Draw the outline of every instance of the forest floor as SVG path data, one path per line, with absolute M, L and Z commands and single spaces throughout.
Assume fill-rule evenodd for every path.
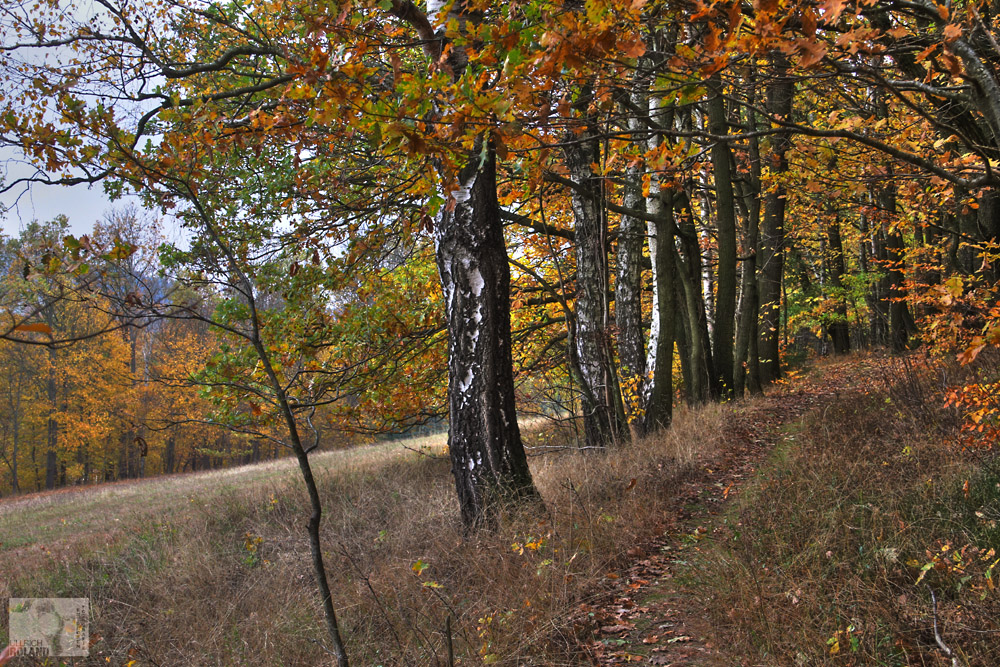
M 642 550 L 640 557 L 610 580 L 611 585 L 593 601 L 580 607 L 579 614 L 588 617 L 597 628 L 594 638 L 583 646 L 596 665 L 642 664 L 675 666 L 688 665 L 732 665 L 732 656 L 719 651 L 710 639 L 708 606 L 712 603 L 702 587 L 692 582 L 691 573 L 702 565 L 697 561 L 706 544 L 723 529 L 727 509 L 736 504 L 743 489 L 781 441 L 795 439 L 802 415 L 825 408 L 833 398 L 859 389 L 854 379 L 871 371 L 858 358 L 829 361 L 808 371 L 793 371 L 763 398 L 735 407 L 728 447 L 703 465 L 698 476 L 686 479 L 676 497 L 676 512 L 669 518 L 667 531 Z

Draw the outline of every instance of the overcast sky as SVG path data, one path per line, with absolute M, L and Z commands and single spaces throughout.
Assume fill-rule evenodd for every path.
M 115 205 L 105 195 L 101 186 L 56 186 L 34 185 L 28 192 L 0 195 L 0 205 L 7 209 L 0 222 L 5 235 L 16 236 L 26 225 L 35 220 L 42 221 L 51 220 L 60 214 L 67 215 L 74 235 L 88 234 L 93 229 L 94 223 L 102 218 L 105 212 Z
M 48 221 L 63 213 L 69 218 L 70 233 L 78 237 L 92 232 L 95 223 L 103 218 L 106 212 L 113 208 L 120 208 L 132 204 L 139 204 L 136 196 L 128 196 L 113 202 L 105 194 L 102 185 L 52 186 L 36 184 L 18 197 L 14 194 L 0 194 L 0 205 L 7 211 L 0 214 L 0 229 L 8 237 L 16 236 L 32 221 Z M 164 218 L 162 228 L 166 240 L 186 245 L 182 240 L 183 234 L 173 218 Z

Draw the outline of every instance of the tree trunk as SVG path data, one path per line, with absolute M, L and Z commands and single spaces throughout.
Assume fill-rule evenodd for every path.
M 977 211 L 979 234 L 982 240 L 990 244 L 992 251 L 996 252 L 1000 243 L 1000 192 L 990 190 L 981 194 Z M 990 282 L 996 282 L 1000 277 L 1000 264 L 993 262 L 984 268 L 985 276 Z
M 496 165 L 492 147 L 486 147 L 486 160 L 473 159 L 459 175 L 459 188 L 453 193 L 454 209 L 443 211 L 435 226 L 436 257 L 444 293 L 445 312 L 449 336 L 449 449 L 463 523 L 470 529 L 492 523 L 504 503 L 524 499 L 537 500 L 520 435 L 515 407 L 510 328 L 510 275 L 496 191 Z
M 844 354 L 850 351 L 850 339 L 849 324 L 847 318 L 847 303 L 843 288 L 842 276 L 846 273 L 846 268 L 840 229 L 839 213 L 834 213 L 827 230 L 828 251 L 829 255 L 828 266 L 829 282 L 833 292 L 833 298 L 835 302 L 834 317 L 827 328 L 831 337 L 835 354 Z
M 167 474 L 171 474 L 174 472 L 176 452 L 175 434 L 172 429 L 166 444 L 164 458 L 164 472 Z
M 20 492 L 18 474 L 19 434 L 20 426 L 19 421 L 14 421 L 12 425 L 13 430 L 12 449 L 11 478 L 12 494 L 16 495 Z
M 667 428 L 672 420 L 674 348 L 676 331 L 676 267 L 674 261 L 675 230 L 674 193 L 672 189 L 661 187 L 658 174 L 654 172 L 650 174 L 649 192 L 646 201 L 647 212 L 653 216 L 654 221 L 647 221 L 653 292 L 650 330 L 646 350 L 646 381 L 643 388 L 644 414 L 644 427 L 647 432 Z M 661 97 L 651 93 L 644 108 L 659 127 L 668 128 L 673 126 L 675 112 L 672 103 L 665 103 Z M 671 28 L 650 35 L 649 43 L 662 59 L 675 51 L 676 31 Z M 647 149 L 656 150 L 665 138 L 661 133 L 655 132 L 649 135 Z M 650 63 L 655 67 L 662 64 L 661 60 Z
M 613 366 L 609 336 L 607 229 L 603 206 L 603 190 L 601 179 L 594 174 L 591 165 L 599 160 L 599 146 L 589 127 L 579 134 L 570 134 L 563 148 L 564 157 L 570 176 L 578 186 L 570 193 L 575 222 L 576 278 L 577 286 L 575 302 L 575 344 L 583 391 L 582 406 L 586 445 L 601 446 L 617 443 L 623 435 L 623 425 L 616 408 L 618 402 L 617 379 Z
M 742 397 L 746 388 L 752 395 L 762 393 L 758 349 L 758 335 L 760 302 L 757 281 L 761 203 L 761 170 L 759 140 L 756 136 L 751 136 L 748 145 L 749 179 L 745 179 L 741 195 L 746 216 L 743 237 L 744 248 L 741 275 L 740 297 L 733 374 L 736 397 Z M 757 130 L 756 112 L 753 108 L 756 101 L 755 69 L 749 68 L 748 76 L 750 89 L 746 120 L 747 131 L 752 134 Z
M 653 299 L 652 318 L 648 343 L 646 364 L 648 381 L 644 387 L 645 429 L 649 432 L 668 427 L 672 419 L 673 379 L 673 356 L 676 324 L 676 298 L 674 250 L 674 213 L 672 192 L 661 190 L 657 184 L 646 204 L 648 211 L 656 216 L 656 221 L 647 223 L 653 279 Z
M 56 417 L 58 406 L 57 380 L 55 375 L 56 355 L 55 350 L 49 350 L 48 358 L 49 366 L 46 381 L 46 397 L 48 401 L 48 415 L 46 425 L 47 442 L 46 455 L 46 471 L 45 488 L 49 490 L 54 489 L 56 484 L 57 468 L 58 424 Z
M 896 194 L 892 166 L 887 165 L 887 180 L 880 190 L 878 199 L 883 221 L 882 227 L 885 241 L 885 263 L 884 270 L 886 270 L 885 289 L 881 297 L 887 301 L 889 342 L 893 352 L 902 352 L 907 348 L 908 336 L 906 321 L 906 309 L 903 267 L 903 255 L 904 245 L 901 233 L 891 227 L 897 208 Z
M 761 305 L 761 320 L 759 334 L 759 351 L 761 359 L 761 380 L 767 384 L 781 377 L 779 336 L 780 320 L 781 290 L 783 275 L 784 223 L 786 203 L 785 185 L 779 181 L 765 196 L 763 218 L 761 228 L 759 263 L 759 293 Z M 772 80 L 767 86 L 766 108 L 770 116 L 789 121 L 791 115 L 794 83 L 788 76 L 789 65 L 786 56 L 776 52 L 772 57 Z M 788 171 L 787 151 L 790 147 L 790 137 L 785 131 L 772 135 L 769 167 L 772 174 L 779 178 Z
M 733 395 L 733 353 L 736 299 L 736 221 L 735 202 L 731 166 L 732 154 L 726 141 L 715 141 L 711 152 L 716 195 L 718 247 L 712 357 L 717 382 L 722 396 L 729 397 Z M 709 133 L 719 136 L 728 134 L 728 124 L 720 76 L 714 76 L 708 85 L 714 94 L 708 101 Z
M 886 264 L 888 258 L 886 246 L 885 224 L 882 220 L 883 216 L 880 212 L 876 218 L 877 224 L 873 225 L 871 232 L 872 240 L 872 257 L 876 267 L 882 274 L 878 281 L 873 281 L 870 290 L 870 322 L 872 342 L 877 345 L 887 345 L 889 341 L 889 304 L 888 300 L 889 280 Z
M 689 195 L 683 191 L 680 195 L 683 210 L 678 227 L 684 256 L 675 253 L 678 281 L 687 329 L 686 334 L 690 383 L 689 400 L 694 403 L 705 402 L 718 395 L 714 382 L 715 378 L 704 298 L 701 288 L 702 264 L 701 251 Z
M 646 411 L 644 389 L 647 383 L 646 370 L 646 352 L 642 326 L 642 251 L 646 233 L 644 222 L 636 216 L 623 215 L 620 221 L 617 245 L 617 277 L 615 285 L 615 323 L 617 327 L 619 368 L 627 421 L 633 440 L 644 435 Z M 646 206 L 642 191 L 642 169 L 638 164 L 626 168 L 623 202 L 626 208 L 646 212 Z M 640 119 L 633 116 L 629 123 L 629 128 L 636 136 L 644 127 Z M 633 106 L 641 108 L 647 104 L 645 96 L 636 92 L 632 97 Z

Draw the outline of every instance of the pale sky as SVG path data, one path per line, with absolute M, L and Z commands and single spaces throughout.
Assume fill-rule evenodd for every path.
M 139 203 L 136 195 L 129 195 L 112 202 L 105 194 L 102 185 L 57 186 L 36 184 L 18 197 L 14 194 L 0 194 L 0 205 L 7 211 L 0 214 L 0 229 L 7 237 L 16 237 L 32 221 L 48 221 L 63 213 L 68 217 L 70 225 L 69 232 L 78 237 L 92 232 L 95 222 L 100 221 L 109 210 Z M 185 247 L 184 234 L 173 217 L 163 217 L 162 222 L 162 231 L 166 241 L 177 243 L 181 247 Z
M 28 191 L 22 193 L 19 198 L 16 193 L 0 195 L 0 205 L 7 209 L 0 219 L 0 226 L 7 236 L 16 236 L 26 225 L 35 220 L 48 221 L 60 214 L 66 215 L 69 219 L 72 233 L 77 236 L 90 233 L 96 221 L 100 220 L 111 207 L 124 205 L 124 200 L 114 203 L 109 200 L 100 185 L 91 186 L 81 185 L 69 187 L 65 186 L 49 186 L 36 184 Z

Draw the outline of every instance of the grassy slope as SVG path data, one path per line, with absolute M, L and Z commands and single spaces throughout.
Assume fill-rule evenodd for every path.
M 746 665 L 977 665 L 1000 666 L 1000 462 L 988 451 L 963 449 L 956 412 L 944 408 L 939 368 L 870 357 L 833 365 L 796 383 L 781 402 L 794 401 L 818 382 L 829 385 L 811 409 L 771 431 L 774 445 L 750 479 L 736 487 L 724 503 L 713 493 L 704 493 L 684 522 L 660 541 L 660 551 L 649 558 L 657 576 L 638 571 L 629 580 L 656 579 L 632 593 L 636 607 L 605 622 L 611 627 L 592 644 L 604 664 L 618 664 L 637 655 L 653 664 Z
M 919 365 L 884 362 L 856 369 L 860 390 L 845 392 L 795 426 L 723 520 L 692 571 L 693 588 L 714 599 L 709 609 L 717 642 L 749 664 L 850 665 L 1000 665 L 1000 508 L 1000 461 L 991 452 L 962 450 L 956 412 L 944 408 L 938 372 Z
M 461 534 L 448 461 L 393 446 L 316 457 L 325 509 L 324 534 L 331 581 L 354 665 L 436 664 L 445 655 L 444 621 L 451 615 L 455 651 L 461 664 L 577 664 L 580 658 L 569 612 L 641 543 L 659 531 L 675 487 L 703 459 L 722 449 L 727 410 L 717 406 L 697 412 L 682 412 L 672 432 L 611 455 L 557 449 L 573 435 L 548 432 L 528 434 L 531 443 L 556 446 L 531 462 L 548 511 L 510 519 L 498 532 L 469 539 Z M 0 596 L 88 597 L 92 600 L 93 664 L 292 664 L 318 664 L 327 657 L 313 639 L 323 639 L 304 537 L 307 502 L 288 461 L 265 466 L 46 494 L 0 502 Z M 5 618 L 0 619 L 0 642 L 6 639 Z
M 126 529 L 167 516 L 179 518 L 178 510 L 192 503 L 210 503 L 229 493 L 252 486 L 266 486 L 272 483 L 284 483 L 300 474 L 293 458 L 284 459 L 220 470 L 181 474 L 142 480 L 131 480 L 91 487 L 72 487 L 0 500 L 0 572 L 8 572 L 29 553 L 31 547 L 50 549 L 54 546 L 67 549 L 86 543 L 106 544 Z M 375 465 L 408 452 L 401 443 L 393 443 L 317 454 L 311 458 L 317 470 L 362 468 Z M 413 449 L 425 448 L 441 453 L 447 438 L 442 434 L 405 441 L 405 447 Z M 122 526 L 123 511 L 130 520 Z
M 811 412 L 716 521 L 682 537 L 686 552 L 669 557 L 691 565 L 668 584 L 699 600 L 706 633 L 722 661 L 731 664 L 945 664 L 931 632 L 932 613 L 924 581 L 935 587 L 945 640 L 973 664 L 991 664 L 999 608 L 983 556 L 1000 535 L 1000 472 L 957 454 L 949 444 L 956 426 L 930 391 L 912 391 L 918 379 L 900 375 L 900 389 L 872 388 L 870 396 L 846 392 Z M 608 585 L 677 516 L 684 489 L 704 483 L 744 433 L 747 416 L 769 412 L 771 403 L 752 402 L 680 412 L 671 432 L 610 454 L 559 452 L 532 458 L 532 469 L 548 506 L 545 514 L 513 518 L 496 533 L 467 539 L 460 534 L 447 460 L 419 456 L 396 445 L 316 456 L 327 516 L 324 528 L 331 579 L 354 665 L 444 664 L 446 617 L 451 616 L 459 664 L 552 665 L 586 664 L 580 646 L 593 642 L 597 611 L 588 611 Z M 0 503 L 0 595 L 91 597 L 93 608 L 91 664 L 318 664 L 328 659 L 313 639 L 323 639 L 304 540 L 305 499 L 290 461 L 255 467 L 46 494 Z M 534 444 L 566 443 L 565 433 L 532 433 Z M 946 558 L 965 547 L 961 572 Z M 936 558 L 920 586 L 913 585 L 922 567 Z M 714 479 L 712 495 L 721 495 L 724 484 Z

